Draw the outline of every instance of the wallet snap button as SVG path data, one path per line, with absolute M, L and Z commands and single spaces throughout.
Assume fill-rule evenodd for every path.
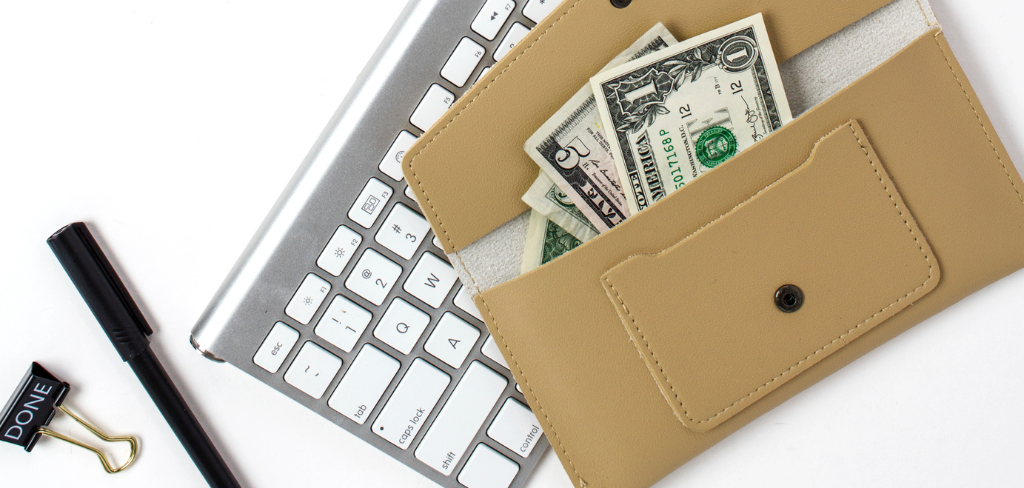
M 615 7 L 621 9 L 627 7 L 631 2 L 631 0 L 610 0 L 611 4 Z
M 780 311 L 787 313 L 791 313 L 800 309 L 804 300 L 804 296 L 802 290 L 794 285 L 788 284 L 780 287 L 775 294 L 775 304 Z

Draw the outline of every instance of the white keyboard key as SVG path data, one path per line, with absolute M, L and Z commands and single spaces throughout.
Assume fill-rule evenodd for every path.
M 523 15 L 533 21 L 538 23 L 542 20 L 561 3 L 561 0 L 529 0 L 523 10 Z
M 313 316 L 330 292 L 331 287 L 330 283 L 314 274 L 310 272 L 304 279 L 295 293 L 287 305 L 285 311 L 286 315 L 294 319 L 302 325 L 307 325 Z
M 437 84 L 432 84 L 410 117 L 410 122 L 415 126 L 424 131 L 428 130 L 451 106 L 456 100 L 455 96 L 450 92 Z
M 310 396 L 317 399 L 321 398 L 326 389 L 342 366 L 342 360 L 312 342 L 306 341 L 284 376 L 285 381 Z
M 418 213 L 401 204 L 396 204 L 376 234 L 375 240 L 404 259 L 411 259 L 421 243 L 426 237 L 430 229 L 429 223 Z
M 468 290 L 465 286 L 462 286 L 453 300 L 454 303 L 457 307 L 470 314 L 479 320 L 483 320 L 481 313 L 474 302 Z
M 343 225 L 338 228 L 317 260 L 317 265 L 322 269 L 334 276 L 339 276 L 356 251 L 362 240 L 362 236 Z
M 488 0 L 481 10 L 477 15 L 471 25 L 472 30 L 479 34 L 487 40 L 493 40 L 512 12 L 515 8 L 515 2 L 511 0 Z
M 392 188 L 379 180 L 371 177 L 348 213 L 348 217 L 353 221 L 365 228 L 370 228 L 376 220 L 393 193 Z
M 381 305 L 394 285 L 402 271 L 402 267 L 372 249 L 367 249 L 353 268 L 345 283 L 347 288 L 375 305 Z
M 330 407 L 358 424 L 362 425 L 373 410 L 399 369 L 400 362 L 371 345 L 367 344 L 361 350 L 343 377 L 337 388 L 328 401 Z
M 438 400 L 450 382 L 449 376 L 418 357 L 412 364 L 372 426 L 373 432 L 403 450 L 408 448 L 436 405 Z
M 480 331 L 450 312 L 446 312 L 439 321 L 434 330 L 423 346 L 426 351 L 455 369 L 460 368 L 479 337 Z
M 461 459 L 507 385 L 508 381 L 502 376 L 478 362 L 473 362 L 469 367 L 420 443 L 415 453 L 416 458 L 444 475 L 449 475 Z
M 514 23 L 494 52 L 493 57 L 495 61 L 499 60 L 506 54 L 512 50 L 519 41 L 521 41 L 529 32 L 531 30 L 521 23 Z
M 371 313 L 342 296 L 338 295 L 334 298 L 315 328 L 315 334 L 347 353 L 351 351 L 373 317 Z
M 522 457 L 527 459 L 542 434 L 542 430 L 534 414 L 526 406 L 514 399 L 508 398 L 486 432 L 488 436 Z
M 441 71 L 441 75 L 456 86 L 461 87 L 465 84 L 472 72 L 480 62 L 485 52 L 485 48 L 465 36 L 459 43 L 456 48 L 447 61 Z
M 481 70 L 481 71 L 474 83 L 476 83 L 480 81 L 489 70 L 490 72 L 491 67 L 489 66 Z
M 491 359 L 506 369 L 510 369 L 506 361 L 502 355 L 497 345 L 493 336 L 489 336 L 484 342 L 481 351 L 485 356 Z
M 407 131 L 402 131 L 393 143 L 380 163 L 379 166 L 380 171 L 396 181 L 401 181 L 405 178 L 401 168 L 401 163 L 405 153 L 417 139 L 414 135 Z
M 435 235 L 432 240 L 433 245 L 439 249 L 443 251 L 443 249 L 439 240 L 437 236 Z
M 272 329 L 256 353 L 253 358 L 253 362 L 257 365 L 271 373 L 276 373 L 299 337 L 299 333 L 290 327 L 281 322 L 277 322 Z
M 518 473 L 519 465 L 486 445 L 481 443 L 477 446 L 460 473 L 457 479 L 463 485 L 468 488 L 508 488 Z
M 446 262 L 429 252 L 423 254 L 403 286 L 404 290 L 434 308 L 439 307 L 458 278 L 453 268 Z
M 374 336 L 403 354 L 409 354 L 421 336 L 430 321 L 430 316 L 397 296 L 392 302 L 374 330 Z
M 415 202 L 416 202 L 416 199 L 414 194 L 410 186 L 406 186 L 405 191 L 406 196 L 407 196 Z M 418 206 L 418 201 L 417 204 Z

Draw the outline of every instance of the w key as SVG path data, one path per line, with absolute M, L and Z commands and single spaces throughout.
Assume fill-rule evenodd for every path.
M 457 280 L 457 275 L 450 265 L 433 254 L 428 252 L 423 254 L 403 286 L 404 290 L 434 308 L 438 308 L 444 300 Z

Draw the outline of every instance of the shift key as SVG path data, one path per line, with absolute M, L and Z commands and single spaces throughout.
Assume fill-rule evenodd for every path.
M 418 358 L 412 364 L 372 426 L 373 432 L 403 450 L 409 447 L 424 424 L 450 382 L 450 376 L 423 360 Z

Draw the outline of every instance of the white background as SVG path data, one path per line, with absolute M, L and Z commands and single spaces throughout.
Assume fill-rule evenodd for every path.
M 4 402 L 34 359 L 74 386 L 67 404 L 111 433 L 132 433 L 141 437 L 141 456 L 128 472 L 107 476 L 91 453 L 45 437 L 31 454 L 9 445 L 0 445 L 0 486 L 200 487 L 205 483 L 126 364 L 122 364 L 44 242 L 53 231 L 74 220 L 89 221 L 155 329 L 153 347 L 245 487 L 311 486 L 390 487 L 431 486 L 421 476 L 231 366 L 206 361 L 188 345 L 189 330 L 403 6 L 405 0 L 252 2 L 195 1 L 0 2 L 0 305 L 0 402 Z M 1018 272 L 928 320 L 761 418 L 672 474 L 659 487 L 1021 486 L 1024 481 L 1024 272 Z M 1016 0 L 931 0 L 947 36 L 1018 168 L 1024 167 L 1022 4 Z M 550 451 L 526 485 L 531 488 L 572 486 Z M 83 438 L 89 434 L 62 419 L 54 425 Z

